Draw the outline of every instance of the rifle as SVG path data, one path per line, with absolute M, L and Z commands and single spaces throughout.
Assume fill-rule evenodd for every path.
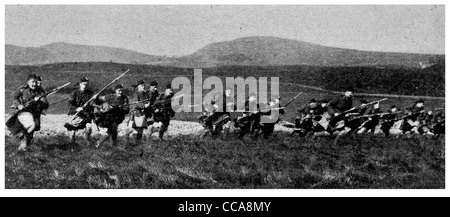
M 63 102 L 65 102 L 71 99 L 68 98 L 66 99 L 64 99 L 50 104 L 49 106 L 50 106 L 62 103 Z
M 16 119 L 18 114 L 27 108 L 35 102 L 39 101 L 40 100 L 44 97 L 48 96 L 57 92 L 63 88 L 69 85 L 72 82 L 69 82 L 65 84 L 39 96 L 38 97 L 23 104 L 23 109 L 14 113 L 11 117 L 6 123 L 7 128 L 8 127 L 11 127 L 14 123 L 15 119 Z
M 285 107 L 286 107 L 295 101 L 299 96 L 303 94 L 303 92 L 301 92 L 297 95 L 284 106 Z
M 380 113 L 376 114 L 362 115 L 354 118 L 368 118 L 376 116 L 378 116 L 383 117 L 381 116 L 392 114 L 390 113 Z
M 75 113 L 75 114 L 71 121 L 73 121 L 82 110 L 87 106 L 94 100 L 98 97 L 99 94 L 105 90 L 115 82 L 125 75 L 127 73 L 131 70 L 129 69 L 123 73 L 119 76 L 117 77 L 103 88 L 96 94 L 92 97 L 81 107 L 83 109 L 79 111 Z
M 353 111 L 364 106 L 360 105 L 358 106 L 357 106 L 345 111 L 338 115 L 344 115 Z M 377 104 L 383 101 L 389 100 L 387 99 L 389 98 L 385 98 L 377 101 L 373 101 L 366 104 L 366 106 Z

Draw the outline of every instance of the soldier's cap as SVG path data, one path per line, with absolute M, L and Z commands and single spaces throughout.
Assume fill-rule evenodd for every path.
M 368 104 L 368 101 L 363 99 L 360 100 L 361 104 Z
M 355 89 L 351 86 L 350 86 L 345 89 L 345 90 L 349 92 L 355 92 Z
M 172 89 L 172 86 L 169 82 L 166 86 L 166 91 L 168 89 Z
M 256 93 L 251 93 L 250 92 L 249 97 L 257 97 Z
M 150 84 L 150 86 L 158 86 L 158 83 L 156 81 L 152 81 Z
M 318 121 L 319 121 L 323 118 L 320 116 L 315 116 L 313 119 L 313 120 Z
M 90 82 L 89 81 L 87 77 L 83 77 L 80 79 L 80 83 L 86 82 Z
M 330 101 L 327 99 L 323 99 L 318 102 L 322 103 L 328 103 Z
M 137 84 L 131 86 L 135 88 L 136 87 L 140 85 L 145 85 L 145 81 L 143 80 L 139 80 L 137 83 Z
M 392 105 L 391 108 L 391 109 L 396 108 L 398 107 L 396 105 Z
M 40 81 L 42 81 L 42 79 L 43 81 L 42 76 L 37 76 L 37 80 Z
M 317 103 L 316 99 L 312 99 L 308 102 L 311 103 Z
M 121 84 L 117 84 L 115 87 L 115 90 L 119 89 L 123 89 L 125 87 Z
M 38 80 L 38 76 L 35 74 L 31 74 L 28 76 L 28 80 L 33 80 L 31 79 Z
M 420 99 L 415 102 L 416 104 L 420 103 L 424 103 L 424 100 L 422 99 Z

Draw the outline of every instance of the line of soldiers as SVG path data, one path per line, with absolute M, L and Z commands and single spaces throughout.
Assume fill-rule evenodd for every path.
M 146 90 L 145 85 L 145 81 L 141 80 L 134 85 L 135 91 L 133 99 L 134 101 L 130 103 L 128 97 L 123 94 L 124 86 L 120 84 L 116 85 L 114 89 L 114 93 L 102 96 L 96 95 L 89 87 L 89 81 L 86 77 L 82 77 L 78 83 L 78 88 L 72 92 L 69 102 L 70 109 L 68 115 L 76 115 L 70 122 L 64 125 L 68 131 L 73 131 L 72 140 L 74 143 L 77 130 L 84 130 L 84 137 L 90 144 L 92 140 L 91 136 L 93 123 L 98 127 L 107 129 L 107 135 L 102 136 L 96 144 L 96 147 L 100 147 L 107 139 L 111 138 L 113 146 L 117 146 L 118 129 L 118 125 L 124 121 L 127 114 L 132 114 L 128 125 L 132 127 L 128 129 L 125 134 L 128 139 L 133 131 L 137 132 L 136 140 L 141 141 L 144 131 L 147 131 L 148 139 L 153 132 L 153 124 L 161 121 L 161 126 L 159 132 L 159 137 L 162 141 L 164 135 L 167 131 L 171 120 L 176 113 L 172 110 L 171 101 L 173 94 L 171 84 L 167 85 L 164 93 L 160 94 L 157 89 L 158 83 L 154 81 L 150 83 L 150 88 Z M 33 74 L 28 76 L 27 85 L 20 88 L 13 96 L 13 108 L 17 110 L 17 118 L 12 118 L 8 121 L 7 126 L 13 135 L 16 135 L 21 141 L 18 150 L 23 152 L 31 144 L 34 133 L 40 130 L 40 117 L 44 110 L 49 107 L 44 88 L 41 87 L 42 77 Z M 90 99 L 94 97 L 96 98 L 91 103 Z
M 312 99 L 304 106 L 298 110 L 299 115 L 296 119 L 295 124 L 289 126 L 295 129 L 293 134 L 297 133 L 301 136 L 309 136 L 316 137 L 336 135 L 335 144 L 343 135 L 353 134 L 376 133 L 380 132 L 387 136 L 389 136 L 396 123 L 399 133 L 397 134 L 425 134 L 429 133 L 438 136 L 445 133 L 445 115 L 442 111 L 435 114 L 433 111 L 426 112 L 424 108 L 424 100 L 417 100 L 412 107 L 405 108 L 404 112 L 399 110 L 396 105 L 392 105 L 388 111 L 383 111 L 380 107 L 380 102 L 385 100 L 375 101 L 370 103 L 364 99 L 360 99 L 360 105 L 353 107 L 354 95 L 354 89 L 349 87 L 343 95 L 329 102 L 325 100 L 319 101 Z
M 125 135 L 128 141 L 132 132 L 136 132 L 136 142 L 140 142 L 145 134 L 148 141 L 154 131 L 153 123 L 160 122 L 159 139 L 163 140 L 163 136 L 167 132 L 171 119 L 175 114 L 171 104 L 174 95 L 171 85 L 167 85 L 164 93 L 160 94 L 157 89 L 158 83 L 155 81 L 151 82 L 147 90 L 145 80 L 139 80 L 134 86 L 135 91 L 132 103 L 123 93 L 124 87 L 120 84 L 116 85 L 113 94 L 98 96 L 89 88 L 89 80 L 85 76 L 78 82 L 78 88 L 71 94 L 69 115 L 76 115 L 71 122 L 64 125 L 69 131 L 73 131 L 72 139 L 75 143 L 75 133 L 79 130 L 84 130 L 84 138 L 91 143 L 92 125 L 107 129 L 107 135 L 102 136 L 96 143 L 96 147 L 100 147 L 107 139 L 111 138 L 113 145 L 117 147 L 118 125 L 122 123 L 127 115 L 131 113 Z M 424 111 L 424 100 L 417 100 L 413 107 L 406 108 L 402 117 L 400 117 L 401 111 L 393 104 L 389 110 L 385 112 L 380 108 L 380 101 L 370 102 L 361 99 L 358 106 L 353 106 L 354 96 L 354 89 L 350 87 L 345 91 L 344 95 L 329 101 L 323 100 L 319 101 L 311 100 L 298 110 L 298 116 L 293 124 L 285 123 L 284 126 L 294 128 L 294 135 L 318 137 L 336 135 L 335 143 L 344 135 L 356 133 L 360 134 L 370 132 L 374 135 L 378 129 L 388 137 L 392 128 L 398 127 L 402 134 L 424 134 L 431 133 L 438 136 L 445 133 L 445 116 L 443 112 Z M 280 116 L 285 113 L 280 97 L 276 96 L 271 97 L 269 102 L 258 103 L 256 93 L 251 93 L 245 103 L 245 107 L 237 109 L 231 89 L 227 89 L 224 93 L 213 99 L 210 106 L 204 106 L 204 114 L 199 118 L 205 129 L 201 137 L 211 134 L 213 137 L 218 136 L 221 131 L 226 138 L 234 121 L 234 127 L 240 129 L 239 139 L 249 134 L 254 138 L 263 137 L 268 138 L 273 134 L 275 125 L 280 122 Z M 13 135 L 17 135 L 21 140 L 19 150 L 26 150 L 32 141 L 34 132 L 40 131 L 40 116 L 49 106 L 42 83 L 42 77 L 33 74 L 28 77 L 27 86 L 22 86 L 14 95 L 13 107 L 18 110 L 17 118 L 6 124 Z
M 387 99 L 371 102 L 360 98 L 360 105 L 354 106 L 354 88 L 348 87 L 344 94 L 330 101 L 326 100 L 317 101 L 313 99 L 297 110 L 298 114 L 294 124 L 285 122 L 281 125 L 294 129 L 292 135 L 298 134 L 303 137 L 327 137 L 336 136 L 335 143 L 344 135 L 369 133 L 374 134 L 381 133 L 389 137 L 394 129 L 398 130 L 395 134 L 409 135 L 414 134 L 431 134 L 437 137 L 445 133 L 445 115 L 442 109 L 427 112 L 424 108 L 424 100 L 417 100 L 413 106 L 400 111 L 395 104 L 385 111 L 380 108 L 380 103 Z M 280 116 L 285 113 L 278 96 L 272 97 L 270 102 L 257 103 L 257 94 L 251 93 L 246 101 L 244 109 L 239 110 L 234 106 L 231 90 L 227 89 L 223 95 L 212 102 L 212 108 L 205 108 L 205 113 L 199 118 L 205 129 L 201 137 L 205 137 L 208 133 L 216 137 L 222 130 L 226 136 L 233 121 L 235 127 L 240 129 L 239 138 L 243 138 L 246 134 L 250 134 L 254 138 L 261 136 L 267 138 L 273 133 L 275 124 L 280 122 Z M 242 113 L 238 118 L 232 116 Z M 223 107 L 223 111 L 218 109 Z
M 275 126 L 280 120 L 279 115 L 283 115 L 285 112 L 280 103 L 281 98 L 277 96 L 271 97 L 269 102 L 258 103 L 256 93 L 250 93 L 248 98 L 246 100 L 243 108 L 237 108 L 231 89 L 227 89 L 223 94 L 219 96 L 211 102 L 211 106 L 204 106 L 205 113 L 199 117 L 199 120 L 203 125 L 205 129 L 200 138 L 203 138 L 209 134 L 215 137 L 222 131 L 225 138 L 230 131 L 233 121 L 234 123 L 234 127 L 240 129 L 239 138 L 242 139 L 245 135 L 249 134 L 254 138 L 262 137 L 267 138 L 274 133 Z

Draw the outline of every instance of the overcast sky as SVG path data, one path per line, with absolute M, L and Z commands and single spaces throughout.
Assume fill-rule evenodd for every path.
M 309 42 L 336 47 L 375 51 L 444 54 L 445 48 L 445 25 L 444 6 L 274 6 L 122 6 L 17 6 L 7 5 L 6 10 L 6 43 L 21 46 L 30 46 L 35 47 L 55 42 L 63 42 L 92 45 L 103 45 L 129 49 L 149 54 L 158 55 L 179 56 L 192 53 L 210 43 L 231 40 L 241 37 L 254 36 L 272 36 Z

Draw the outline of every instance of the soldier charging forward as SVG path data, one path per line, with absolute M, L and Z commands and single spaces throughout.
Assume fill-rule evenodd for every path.
M 75 142 L 76 131 L 84 129 L 84 138 L 89 142 L 91 141 L 92 127 L 95 116 L 94 115 L 94 108 L 91 102 L 86 107 L 82 107 L 95 95 L 93 91 L 89 89 L 89 82 L 88 78 L 84 77 L 79 80 L 77 89 L 71 93 L 71 96 L 69 102 L 70 109 L 69 110 L 68 115 L 74 115 L 78 113 L 76 117 L 69 123 L 67 123 L 63 126 L 66 127 L 68 131 L 73 131 L 72 138 L 72 142 L 76 143 Z
M 171 84 L 167 84 L 166 87 L 165 92 L 159 96 L 155 103 L 154 103 L 153 109 L 154 108 L 153 122 L 159 122 L 161 123 L 161 127 L 159 131 L 159 139 L 164 142 L 163 138 L 169 127 L 171 119 L 175 116 L 175 112 L 172 108 L 172 99 L 174 95 L 173 92 Z M 152 132 L 153 130 L 149 131 Z
M 41 122 L 40 117 L 43 111 L 48 108 L 49 105 L 47 100 L 45 91 L 37 85 L 38 81 L 38 76 L 33 74 L 28 76 L 27 83 L 26 87 L 21 87 L 18 91 L 14 93 L 13 98 L 13 107 L 17 110 L 16 114 L 11 117 L 6 124 L 10 130 L 12 134 L 17 136 L 20 140 L 20 145 L 18 149 L 20 151 L 26 151 L 27 147 L 31 144 L 34 134 L 34 132 L 40 129 Z
M 130 135 L 133 131 L 137 131 L 136 142 L 140 142 L 142 138 L 144 131 L 148 129 L 147 120 L 148 116 L 151 115 L 150 108 L 151 105 L 149 93 L 145 90 L 145 80 L 139 80 L 136 85 L 133 85 L 136 91 L 133 98 L 133 105 L 131 105 L 131 116 L 128 125 L 131 125 L 131 128 L 128 128 L 126 134 L 125 132 L 125 137 L 128 139 Z
M 121 83 L 115 86 L 115 92 L 116 93 L 98 97 L 94 106 L 94 113 L 96 117 L 96 122 L 99 127 L 107 129 L 107 135 L 103 135 L 97 143 L 96 146 L 98 149 L 107 139 L 112 138 L 112 144 L 115 148 L 117 146 L 118 132 L 118 125 L 122 123 L 125 119 L 125 117 L 130 111 L 129 105 L 129 101 L 128 97 L 123 94 L 124 87 Z

